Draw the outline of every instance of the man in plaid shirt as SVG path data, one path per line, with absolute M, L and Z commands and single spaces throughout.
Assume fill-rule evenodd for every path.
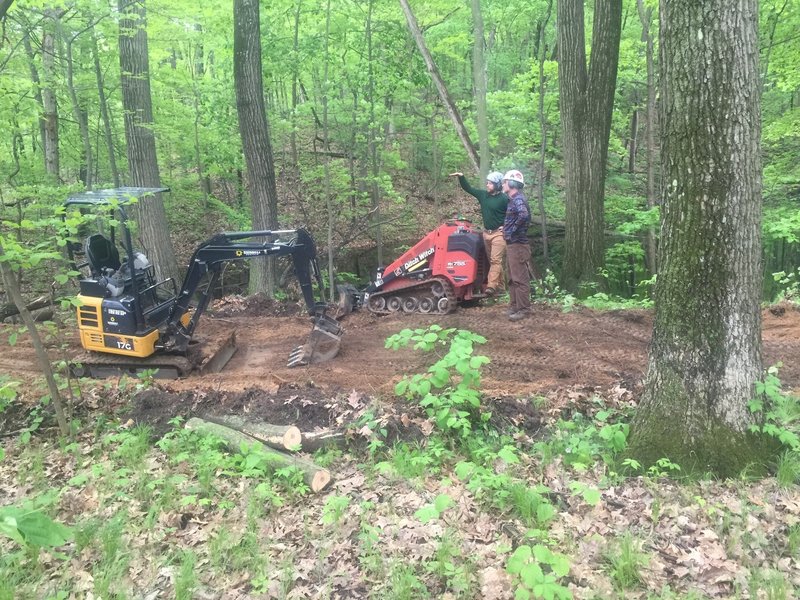
M 508 317 L 510 321 L 518 321 L 524 319 L 530 315 L 531 302 L 530 297 L 530 285 L 532 276 L 531 253 L 530 243 L 527 234 L 531 219 L 530 209 L 526 197 L 522 191 L 524 184 L 524 178 L 521 172 L 517 170 L 510 170 L 503 177 L 503 191 L 508 195 L 509 199 L 503 226 L 503 236 L 506 243 L 509 278 L 510 307 Z

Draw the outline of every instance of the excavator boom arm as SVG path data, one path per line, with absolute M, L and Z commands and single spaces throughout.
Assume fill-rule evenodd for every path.
M 308 232 L 302 229 L 297 230 L 228 232 L 217 234 L 199 246 L 194 253 L 168 320 L 164 340 L 181 350 L 185 350 L 193 335 L 198 322 L 207 307 L 215 283 L 220 273 L 222 265 L 228 262 L 270 256 L 291 256 L 294 267 L 309 314 L 319 319 L 323 317 L 326 306 L 324 300 L 324 285 L 317 262 L 315 244 Z M 199 292 L 200 297 L 192 317 L 185 327 L 182 323 L 181 318 L 189 311 L 193 297 Z M 317 302 L 314 296 L 312 276 L 316 280 L 320 290 L 321 301 Z M 210 274 L 208 284 L 200 291 L 200 285 L 206 274 Z M 262 242 L 246 242 L 240 241 L 254 238 L 268 238 Z M 291 239 L 283 243 L 278 238 L 287 236 Z

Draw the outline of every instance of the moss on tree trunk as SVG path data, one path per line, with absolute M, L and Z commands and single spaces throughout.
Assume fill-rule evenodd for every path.
M 664 375 L 657 392 L 659 399 L 647 398 L 633 422 L 627 456 L 638 461 L 647 469 L 664 457 L 681 466 L 681 475 L 712 473 L 721 477 L 735 477 L 746 469 L 762 469 L 772 449 L 763 440 L 746 429 L 741 431 L 717 416 L 710 410 L 704 414 L 698 412 L 696 404 L 678 373 L 672 372 Z

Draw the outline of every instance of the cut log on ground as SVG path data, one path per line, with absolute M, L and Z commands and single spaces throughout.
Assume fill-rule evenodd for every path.
M 47 295 L 43 295 L 27 304 L 26 307 L 29 311 L 36 311 L 48 307 L 52 304 L 52 298 Z M 19 311 L 14 303 L 11 303 L 0 306 L 0 322 L 14 315 L 18 315 Z M 39 321 L 48 320 L 44 318 L 40 318 Z M 50 315 L 48 318 L 52 318 L 52 309 Z
M 287 426 L 275 425 L 261 421 L 250 420 L 234 415 L 214 416 L 208 415 L 203 418 L 207 421 L 228 427 L 244 433 L 275 449 L 295 451 L 301 447 L 302 438 L 300 430 L 295 426 Z
M 287 467 L 294 467 L 300 470 L 303 474 L 304 481 L 315 494 L 326 488 L 331 481 L 331 476 L 329 471 L 316 465 L 312 462 L 293 455 L 289 455 L 269 447 L 252 437 L 229 427 L 194 417 L 190 419 L 184 426 L 188 429 L 215 436 L 225 441 L 230 449 L 235 452 L 239 452 L 243 443 L 252 448 L 256 448 L 263 452 L 266 461 L 275 469 Z
M 340 447 L 344 445 L 345 441 L 344 433 L 327 430 L 316 432 L 302 433 L 302 438 L 301 447 L 304 452 L 314 452 L 322 448 L 333 446 Z

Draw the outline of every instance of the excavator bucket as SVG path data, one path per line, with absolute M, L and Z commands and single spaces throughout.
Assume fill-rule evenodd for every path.
M 313 328 L 306 344 L 297 347 L 291 352 L 287 366 L 291 368 L 328 361 L 335 357 L 339 352 L 343 330 L 339 323 L 335 319 L 324 314 L 320 314 L 314 318 Z

